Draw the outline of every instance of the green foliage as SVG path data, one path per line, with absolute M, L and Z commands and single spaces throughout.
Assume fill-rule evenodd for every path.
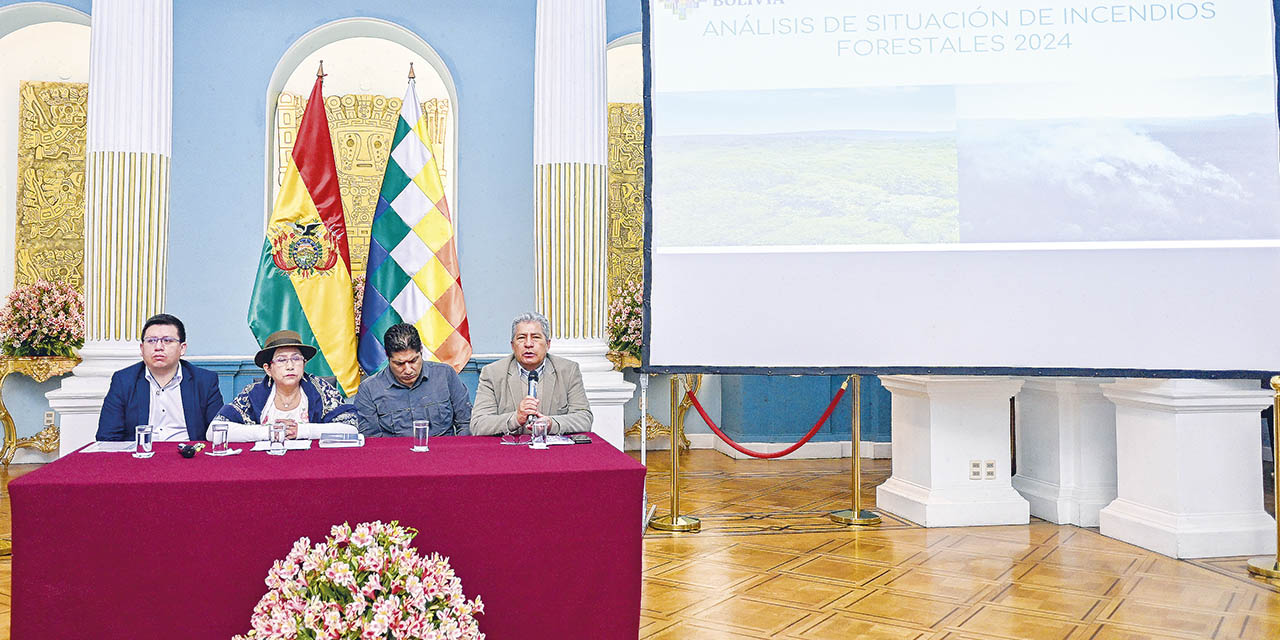
M 655 165 L 654 188 L 664 206 L 654 210 L 658 246 L 809 245 L 930 243 L 959 242 L 958 162 L 955 138 L 950 134 L 891 134 L 872 132 L 825 132 L 747 136 L 704 136 L 655 141 L 664 162 Z

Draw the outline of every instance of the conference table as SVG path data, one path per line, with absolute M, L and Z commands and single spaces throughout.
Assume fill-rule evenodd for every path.
M 594 435 L 592 444 L 553 446 L 545 450 L 503 445 L 493 437 L 432 437 L 429 452 L 410 452 L 410 438 L 372 438 L 361 448 L 312 448 L 275 456 L 248 450 L 236 456 L 182 458 L 173 443 L 157 443 L 154 457 L 139 460 L 126 453 L 74 453 L 11 482 L 13 538 L 12 638 L 225 638 L 248 631 L 253 607 L 267 590 L 264 581 L 273 562 L 284 557 L 300 536 L 321 542 L 334 524 L 395 520 L 420 532 L 412 544 L 422 553 L 448 556 L 468 598 L 481 597 L 486 611 L 478 617 L 481 630 L 492 640 L 583 637 L 635 639 L 640 609 L 643 466 Z

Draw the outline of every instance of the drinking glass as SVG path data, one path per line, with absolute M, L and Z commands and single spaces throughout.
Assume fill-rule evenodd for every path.
M 215 455 L 224 455 L 228 449 L 229 425 L 223 421 L 219 421 L 211 423 L 209 434 L 212 449 L 211 453 Z
M 153 440 L 154 428 L 150 425 L 138 425 L 135 429 L 135 439 L 136 449 L 133 456 L 139 458 L 150 458 L 153 454 Z
M 413 420 L 413 445 L 410 451 L 419 452 L 429 451 L 428 444 L 429 431 L 430 425 L 429 420 Z
M 530 419 L 531 441 L 530 447 L 533 449 L 547 449 L 546 438 L 549 429 L 551 420 L 547 417 L 535 417 Z
M 286 451 L 285 440 L 286 440 L 287 424 L 283 422 L 273 422 L 269 427 L 269 447 L 268 454 L 273 455 L 284 455 Z

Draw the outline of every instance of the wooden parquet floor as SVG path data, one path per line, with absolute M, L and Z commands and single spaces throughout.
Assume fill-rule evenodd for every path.
M 829 522 L 826 511 L 850 507 L 849 460 L 781 461 L 736 461 L 712 451 L 694 451 L 682 464 L 682 513 L 701 517 L 703 529 L 699 534 L 666 534 L 651 530 L 645 535 L 641 639 L 787 640 L 870 639 L 1125 639 L 1152 638 L 1280 639 L 1280 587 L 1249 578 L 1243 557 L 1191 562 L 1174 560 L 1100 535 L 1097 531 L 1036 521 L 1026 526 L 926 529 L 883 513 L 883 525 L 855 531 Z M 659 514 L 667 513 L 670 487 L 669 454 L 663 451 L 649 457 L 648 493 Z M 889 477 L 888 461 L 865 461 L 862 490 L 865 508 L 874 505 L 874 487 Z
M 881 526 L 857 531 L 831 524 L 825 512 L 850 506 L 849 460 L 737 461 L 712 451 L 693 451 L 682 466 L 682 512 L 702 518 L 701 534 L 645 534 L 640 639 L 645 640 L 697 639 L 716 640 L 938 639 L 959 640 L 1008 639 L 1110 640 L 1152 638 L 1280 639 L 1280 587 L 1249 579 L 1242 557 L 1180 562 L 1104 537 L 1092 530 L 1035 521 L 1027 526 L 926 529 L 888 515 Z M 657 452 L 649 458 L 648 498 L 665 514 L 670 493 L 669 454 Z M 0 640 L 9 638 L 11 559 L 0 556 Z M 15 465 L 0 475 L 0 540 L 11 532 L 7 481 L 36 467 Z M 874 487 L 889 477 L 888 461 L 869 461 L 864 467 L 862 492 L 867 506 L 874 506 Z

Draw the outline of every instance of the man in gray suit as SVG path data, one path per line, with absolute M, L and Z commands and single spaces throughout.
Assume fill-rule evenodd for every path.
M 512 322 L 512 354 L 484 367 L 481 372 L 469 426 L 473 435 L 502 435 L 528 432 L 530 418 L 547 417 L 552 422 L 548 433 L 559 434 L 591 431 L 593 417 L 584 389 L 579 366 L 573 361 L 547 353 L 551 341 L 548 320 L 542 314 L 531 312 L 518 315 Z M 537 398 L 528 395 L 530 374 L 536 374 Z

